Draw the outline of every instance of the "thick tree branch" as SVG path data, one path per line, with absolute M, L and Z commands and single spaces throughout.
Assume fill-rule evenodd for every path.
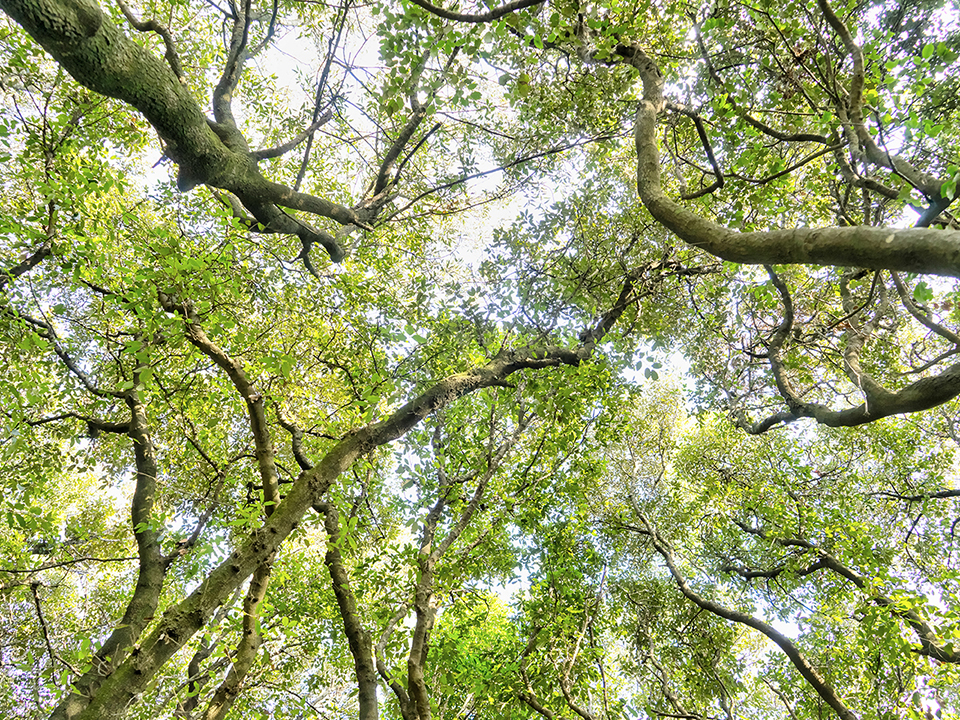
M 760 232 L 739 232 L 720 225 L 685 208 L 665 195 L 661 186 L 660 163 L 656 137 L 657 117 L 665 106 L 663 91 L 664 80 L 655 62 L 638 47 L 620 49 L 626 61 L 638 70 L 644 87 L 635 122 L 635 137 L 638 160 L 637 183 L 640 199 L 653 217 L 687 243 L 725 260 L 753 264 L 796 264 L 803 263 L 901 270 L 960 277 L 960 232 L 922 228 L 847 227 L 833 228 L 798 228 Z
M 338 509 L 330 501 L 317 503 L 316 509 L 324 518 L 324 523 L 328 538 L 325 562 L 329 572 L 348 643 L 353 659 L 358 686 L 359 720 L 378 720 L 377 676 L 373 654 L 371 634 L 363 627 L 357 605 L 356 597 L 351 586 L 349 574 L 344 563 L 340 548 L 344 540 L 341 534 Z
M 218 643 L 217 639 L 210 639 L 209 633 L 219 625 L 233 606 L 239 595 L 239 588 L 235 595 L 223 604 L 215 614 L 201 640 L 187 667 L 187 680 L 186 684 L 187 696 L 179 705 L 179 709 L 188 719 L 199 703 L 200 693 L 203 687 L 209 680 L 210 673 L 222 662 L 226 662 L 227 658 L 214 663 L 212 668 L 201 670 L 201 664 L 213 653 Z
M 149 430 L 146 409 L 135 388 L 126 393 L 125 399 L 131 414 L 129 436 L 133 442 L 136 476 L 131 508 L 131 522 L 138 550 L 139 563 L 137 580 L 133 594 L 118 625 L 95 654 L 90 669 L 74 681 L 70 692 L 51 715 L 51 720 L 69 720 L 76 716 L 92 698 L 97 696 L 102 684 L 111 674 L 135 649 L 135 644 L 153 617 L 159 604 L 166 567 L 161 551 L 158 522 L 153 513 L 155 501 L 157 476 L 156 453 Z
M 281 502 L 260 528 L 255 530 L 183 600 L 168 609 L 149 635 L 143 638 L 130 656 L 105 681 L 94 697 L 82 697 L 75 716 L 77 720 L 109 720 L 120 717 L 123 708 L 149 684 L 159 669 L 197 632 L 204 627 L 217 607 L 263 563 L 273 556 L 279 546 L 299 524 L 304 514 L 321 501 L 331 484 L 359 458 L 402 436 L 431 414 L 468 394 L 484 388 L 503 386 L 509 376 L 520 371 L 579 365 L 590 358 L 596 347 L 627 307 L 635 301 L 634 276 L 629 275 L 616 305 L 606 312 L 594 326 L 582 334 L 582 341 L 572 348 L 550 345 L 542 347 L 528 346 L 503 351 L 487 363 L 447 377 L 401 407 L 385 419 L 350 433 L 332 447 L 316 466 L 301 473 Z
M 373 202 L 397 179 L 391 177 L 391 172 L 395 163 L 427 115 L 428 107 L 417 99 L 417 87 L 430 55 L 430 49 L 421 54 L 420 64 L 413 70 L 409 83 L 410 87 L 409 98 L 411 112 L 410 116 L 395 140 L 388 149 L 382 161 L 373 184 L 372 195 Z
M 272 40 L 278 9 L 278 1 L 274 0 L 268 28 L 262 41 L 252 50 L 248 50 L 251 25 L 260 18 L 254 18 L 251 0 L 241 0 L 242 4 L 240 8 L 231 2 L 234 11 L 232 15 L 233 23 L 229 40 L 226 49 L 227 55 L 222 74 L 213 92 L 213 108 L 217 126 L 214 130 L 221 130 L 227 134 L 226 140 L 229 145 L 231 141 L 248 150 L 246 143 L 239 131 L 232 110 L 233 94 L 238 84 L 246 61 L 260 52 Z
M 227 71 L 219 87 L 214 109 L 222 118 L 210 124 L 194 98 L 166 63 L 129 39 L 106 17 L 95 0 L 1 0 L 0 7 L 14 19 L 80 83 L 94 92 L 125 101 L 137 109 L 154 127 L 165 144 L 168 155 L 179 165 L 178 185 L 184 192 L 202 183 L 231 192 L 269 231 L 295 233 L 307 247 L 317 241 L 326 248 L 335 262 L 341 260 L 345 254 L 329 233 L 314 230 L 307 223 L 295 226 L 280 220 L 279 206 L 369 229 L 353 210 L 325 199 L 304 194 L 265 178 L 236 127 L 230 125 L 229 98 L 234 76 Z
M 889 308 L 885 283 L 881 280 L 880 273 L 875 273 L 871 290 L 871 298 L 875 293 L 879 295 L 878 307 L 871 317 L 863 321 L 859 320 L 864 313 L 864 307 L 858 307 L 854 301 L 850 291 L 851 273 L 845 273 L 841 279 L 839 286 L 842 305 L 849 327 L 844 334 L 843 367 L 848 379 L 860 389 L 869 405 L 872 398 L 880 396 L 886 391 L 862 366 L 860 362 L 861 353 L 868 340 L 872 337 L 880 320 Z
M 735 408 L 733 412 L 734 423 L 751 434 L 761 434 L 778 425 L 790 423 L 802 418 L 811 418 L 822 424 L 833 427 L 853 427 L 893 415 L 923 411 L 945 403 L 960 395 L 960 363 L 955 363 L 937 375 L 923 378 L 897 391 L 887 390 L 861 368 L 858 358 L 862 345 L 885 310 L 886 296 L 880 279 L 875 277 L 875 285 L 882 295 L 881 306 L 874 318 L 862 327 L 847 334 L 844 356 L 844 367 L 850 381 L 858 387 L 865 399 L 861 405 L 836 411 L 825 404 L 804 401 L 791 384 L 781 357 L 781 351 L 793 325 L 793 305 L 788 289 L 782 279 L 768 266 L 768 273 L 784 304 L 784 319 L 769 342 L 767 356 L 778 392 L 788 406 L 788 410 L 782 411 L 755 422 L 751 421 L 741 409 Z M 847 290 L 841 289 L 841 295 L 845 295 L 844 307 L 851 319 L 862 311 L 862 307 L 855 308 Z
M 397 700 L 403 720 L 417 720 L 416 710 L 404 686 L 390 674 L 384 659 L 386 645 L 398 624 L 408 616 L 410 606 L 404 602 L 398 609 L 387 623 L 375 648 L 376 666 L 378 674 L 387 684 L 393 692 Z

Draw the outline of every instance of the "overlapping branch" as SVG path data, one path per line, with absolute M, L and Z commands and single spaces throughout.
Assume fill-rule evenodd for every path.
M 669 545 L 657 532 L 642 513 L 639 517 L 643 526 L 630 528 L 648 537 L 657 553 L 661 555 L 681 592 L 686 598 L 702 609 L 724 619 L 741 624 L 759 631 L 777 645 L 787 656 L 797 670 L 817 693 L 837 714 L 843 720 L 857 720 L 858 716 L 846 704 L 832 685 L 825 680 L 793 641 L 778 631 L 771 625 L 751 615 L 726 607 L 695 592 L 679 568 L 679 565 Z
M 582 333 L 580 342 L 571 347 L 558 345 L 526 346 L 504 350 L 485 364 L 444 378 L 382 420 L 348 434 L 332 447 L 314 467 L 301 473 L 271 515 L 255 530 L 183 600 L 167 610 L 151 632 L 141 640 L 131 654 L 103 683 L 99 692 L 92 696 L 77 697 L 81 707 L 77 709 L 76 720 L 106 720 L 119 717 L 124 707 L 151 682 L 158 670 L 197 632 L 205 626 L 214 612 L 256 569 L 269 560 L 310 509 L 320 503 L 331 484 L 357 460 L 377 448 L 396 440 L 438 410 L 466 395 L 484 388 L 509 386 L 508 378 L 516 372 L 579 365 L 589 359 L 599 343 L 638 296 L 633 273 L 625 278 L 623 288 L 615 304 L 591 327 Z
M 278 210 L 284 208 L 368 229 L 368 225 L 351 209 L 326 199 L 302 193 L 264 177 L 233 119 L 230 100 L 246 56 L 250 15 L 248 2 L 242 16 L 236 18 L 224 73 L 213 96 L 216 122 L 209 122 L 192 94 L 167 63 L 132 41 L 105 15 L 95 0 L 2 0 L 0 7 L 25 29 L 44 48 L 81 84 L 97 93 L 130 103 L 150 122 L 164 142 L 167 155 L 179 166 L 178 185 L 184 191 L 203 184 L 232 193 L 258 222 L 257 230 L 297 235 L 307 250 L 315 243 L 324 247 L 334 262 L 342 260 L 345 253 L 330 233 Z
M 733 418 L 737 425 L 751 434 L 761 434 L 778 425 L 792 422 L 801 418 L 811 418 L 822 424 L 833 427 L 850 427 L 864 424 L 892 415 L 923 411 L 938 406 L 960 395 L 960 363 L 955 363 L 936 375 L 922 378 L 897 391 L 889 391 L 861 366 L 859 358 L 862 348 L 887 310 L 886 287 L 877 273 L 873 282 L 880 299 L 880 306 L 872 318 L 864 322 L 858 321 L 864 308 L 855 306 L 848 288 L 849 277 L 842 279 L 840 292 L 845 313 L 844 319 L 850 327 L 846 333 L 843 356 L 845 374 L 864 396 L 864 402 L 857 406 L 836 410 L 824 404 L 806 401 L 792 385 L 782 357 L 784 344 L 790 336 L 794 323 L 793 301 L 788 286 L 769 265 L 767 271 L 784 307 L 783 319 L 770 337 L 765 354 L 779 394 L 789 408 L 758 421 L 751 421 L 741 408 L 733 407 Z M 926 325 L 948 340 L 956 335 L 939 325 L 914 305 L 901 281 L 898 290 L 907 309 Z
M 827 22 L 840 38 L 847 54 L 852 61 L 853 69 L 844 106 L 838 107 L 850 147 L 855 156 L 859 155 L 872 164 L 889 169 L 906 180 L 930 199 L 931 204 L 918 223 L 917 227 L 927 227 L 952 202 L 952 198 L 945 198 L 942 193 L 945 182 L 917 168 L 906 160 L 879 147 L 866 125 L 863 110 L 863 92 L 865 81 L 865 67 L 863 53 L 850 31 L 833 10 L 827 0 L 818 0 L 818 5 Z
M 739 232 L 694 213 L 668 197 L 662 190 L 660 162 L 656 136 L 657 118 L 666 105 L 663 93 L 664 79 L 654 61 L 638 46 L 620 48 L 618 52 L 638 71 L 644 87 L 635 122 L 635 140 L 638 160 L 637 185 L 641 201 L 654 218 L 687 243 L 725 260 L 751 264 L 817 264 L 899 270 L 960 277 L 960 232 L 927 228 L 846 227 L 820 228 L 805 227 L 753 232 Z
M 913 608 L 905 606 L 894 599 L 877 591 L 875 584 L 826 551 L 804 538 L 786 538 L 776 537 L 759 528 L 752 527 L 739 521 L 737 525 L 745 532 L 786 548 L 799 548 L 803 553 L 815 556 L 816 560 L 812 565 L 797 574 L 808 575 L 820 569 L 828 569 L 852 583 L 860 590 L 876 605 L 887 609 L 894 615 L 904 620 L 917 637 L 919 645 L 917 652 L 941 662 L 952 663 L 960 663 L 960 652 L 945 645 L 932 625 Z
M 263 492 L 265 514 L 269 517 L 280 502 L 278 473 L 272 439 L 266 419 L 263 395 L 246 374 L 241 363 L 209 339 L 190 303 L 178 302 L 165 293 L 159 293 L 160 304 L 166 311 L 183 315 L 187 339 L 205 355 L 225 371 L 246 405 Z M 214 694 L 203 716 L 204 720 L 222 720 L 229 711 L 240 690 L 240 686 L 253 664 L 262 643 L 260 628 L 260 609 L 267 592 L 274 554 L 269 554 L 253 572 L 243 604 L 242 635 L 226 677 Z

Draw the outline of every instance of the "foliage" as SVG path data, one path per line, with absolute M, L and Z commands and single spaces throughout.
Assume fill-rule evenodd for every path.
M 960 395 L 957 195 L 960 38 L 956 6 L 934 1 L 707 3 L 539 0 L 441 7 L 426 2 L 160 2 L 100 6 L 93 0 L 0 0 L 0 184 L 0 608 L 0 709 L 7 717 L 96 718 L 627 718 L 880 720 L 960 717 L 960 595 L 956 396 Z

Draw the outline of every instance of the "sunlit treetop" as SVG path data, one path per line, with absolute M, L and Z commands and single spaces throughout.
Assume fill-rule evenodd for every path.
M 518 2 L 491 4 L 252 2 L 98 3 L 93 0 L 0 0 L 0 366 L 0 639 L 0 710 L 9 717 L 96 718 L 559 718 L 820 719 L 956 718 L 960 633 L 956 398 L 960 391 L 960 232 L 955 215 L 960 9 L 941 2 L 617 3 Z

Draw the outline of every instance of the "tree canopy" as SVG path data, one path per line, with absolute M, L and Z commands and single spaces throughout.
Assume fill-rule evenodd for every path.
M 940 0 L 627 1 L 524 0 L 433 4 L 425 0 L 169 0 L 0 0 L 0 518 L 0 713 L 27 718 L 257 718 L 817 720 L 960 719 L 960 425 L 960 225 L 951 208 L 960 178 L 960 6 Z

